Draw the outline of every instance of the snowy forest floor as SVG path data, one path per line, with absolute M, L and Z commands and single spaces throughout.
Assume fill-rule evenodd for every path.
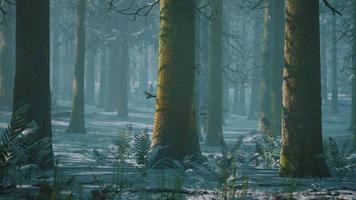
M 260 164 L 253 166 L 244 162 L 237 162 L 237 176 L 221 182 L 218 174 L 223 173 L 217 164 L 221 155 L 219 148 L 208 147 L 201 143 L 203 155 L 208 158 L 208 163 L 191 169 L 187 169 L 178 163 L 174 163 L 174 169 L 144 169 L 136 164 L 131 155 L 123 162 L 114 162 L 112 155 L 112 146 L 118 138 L 119 130 L 126 130 L 130 126 L 129 134 L 135 135 L 145 128 L 152 132 L 154 109 L 130 107 L 129 112 L 129 120 L 123 121 L 118 120 L 115 112 L 105 112 L 92 106 L 86 106 L 86 122 L 87 134 L 80 134 L 64 133 L 68 125 L 70 114 L 70 104 L 61 102 L 61 107 L 57 107 L 58 111 L 53 113 L 53 146 L 56 158 L 58 162 L 55 172 L 48 172 L 48 178 L 38 177 L 43 173 L 34 171 L 32 177 L 19 179 L 18 188 L 6 194 L 0 194 L 0 199 L 26 199 L 35 197 L 27 190 L 33 190 L 36 181 L 41 182 L 46 181 L 53 184 L 54 190 L 67 199 L 182 199 L 233 199 L 238 198 L 261 199 L 282 199 L 286 198 L 307 199 L 323 198 L 328 199 L 356 199 L 356 177 L 354 172 L 344 176 L 339 176 L 334 170 L 332 178 L 322 179 L 302 179 L 282 178 L 278 176 L 278 163 L 268 165 Z M 247 120 L 245 116 L 230 115 L 226 119 L 226 123 L 224 127 L 224 138 L 227 144 L 231 146 L 239 136 L 243 136 L 243 142 L 238 152 L 241 159 L 254 156 L 257 120 Z M 324 105 L 323 120 L 323 135 L 325 139 L 332 137 L 336 140 L 338 144 L 342 144 L 346 141 L 355 141 L 354 135 L 347 131 L 349 121 L 350 101 L 340 102 L 340 115 L 330 115 L 328 105 Z M 1 113 L 0 117 L 1 127 L 5 127 L 10 118 L 11 113 Z M 355 169 L 356 163 L 355 154 L 347 156 L 351 165 L 351 169 Z M 56 177 L 55 182 L 52 176 Z

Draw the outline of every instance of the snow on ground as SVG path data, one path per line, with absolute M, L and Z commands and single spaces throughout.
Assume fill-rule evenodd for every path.
M 86 106 L 86 122 L 87 134 L 64 133 L 69 121 L 70 108 L 65 103 L 59 111 L 53 114 L 53 145 L 55 154 L 58 161 L 58 168 L 63 179 L 67 180 L 72 178 L 75 183 L 67 187 L 63 191 L 80 191 L 88 195 L 94 190 L 113 183 L 122 183 L 120 198 L 125 199 L 164 199 L 175 193 L 173 189 L 179 187 L 182 194 L 188 199 L 218 199 L 217 197 L 223 195 L 218 182 L 217 173 L 209 166 L 186 170 L 181 166 L 171 170 L 150 169 L 146 171 L 137 167 L 132 159 L 118 165 L 109 156 L 111 146 L 117 138 L 120 130 L 127 130 L 127 127 L 132 127 L 131 135 L 137 133 L 144 129 L 152 130 L 154 109 L 130 106 L 129 120 L 119 121 L 116 117 L 116 113 L 103 111 L 92 106 Z M 356 199 L 356 177 L 317 179 L 298 179 L 282 178 L 278 176 L 278 169 L 273 167 L 267 168 L 255 168 L 241 163 L 237 169 L 238 176 L 232 191 L 238 191 L 239 197 L 249 197 L 255 199 L 271 199 L 280 197 L 281 193 L 300 199 L 310 199 L 323 196 L 332 199 Z M 325 138 L 330 136 L 340 141 L 353 139 L 351 133 L 347 131 L 350 105 L 343 103 L 340 107 L 340 114 L 335 116 L 329 114 L 330 109 L 326 106 L 323 113 L 323 129 Z M 227 144 L 232 144 L 238 137 L 255 131 L 258 122 L 254 120 L 247 120 L 245 116 L 232 115 L 227 118 L 224 128 L 224 137 Z M 204 156 L 215 158 L 219 153 L 219 149 L 205 146 L 201 143 Z M 252 135 L 244 138 L 241 151 L 253 151 L 254 147 Z M 0 126 L 5 127 L 11 113 L 0 113 Z M 104 157 L 99 159 L 92 155 L 94 150 Z

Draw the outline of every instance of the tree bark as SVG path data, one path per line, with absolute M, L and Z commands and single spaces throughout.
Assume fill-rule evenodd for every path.
M 259 121 L 258 130 L 265 132 L 266 128 L 272 119 L 271 114 L 271 74 L 272 58 L 271 54 L 272 46 L 272 30 L 271 11 L 272 5 L 271 1 L 265 1 L 264 26 L 263 56 L 262 67 L 262 75 L 260 85 L 261 88 Z
M 84 115 L 85 115 L 84 106 L 84 90 L 85 58 L 85 20 L 86 4 L 86 0 L 78 0 L 77 5 L 76 28 L 76 51 L 75 64 L 73 84 L 73 93 L 72 108 L 71 117 L 68 129 L 67 128 L 66 132 L 79 133 L 86 133 Z
M 194 99 L 195 69 L 196 71 L 195 60 L 195 8 L 194 1 L 188 0 L 160 0 L 160 21 L 159 54 L 158 81 L 157 89 L 156 108 L 154 122 L 153 145 L 152 161 L 154 162 L 166 157 L 180 160 L 190 155 L 201 155 L 196 128 L 196 112 L 193 106 Z
M 321 109 L 320 53 L 319 22 L 319 0 L 286 0 L 286 17 L 285 62 L 283 78 L 283 117 L 282 140 L 282 147 L 280 161 L 280 173 L 282 176 L 303 177 L 326 177 L 330 176 L 324 157 L 322 138 Z
M 284 60 L 284 30 L 285 8 L 285 4 L 284 0 L 277 0 L 273 2 L 272 9 L 273 31 L 273 53 L 271 69 L 271 110 L 272 122 L 275 124 L 274 135 L 281 135 L 281 131 L 282 105 L 282 83 Z
M 222 127 L 223 97 L 223 68 L 222 64 L 223 54 L 223 6 L 222 0 L 217 0 L 211 3 L 211 8 L 214 15 L 210 22 L 209 58 L 208 71 L 208 120 L 207 134 L 205 144 L 212 146 L 219 146 L 223 141 Z
M 49 0 L 40 0 L 36 1 L 18 0 L 16 3 L 16 66 L 15 81 L 13 93 L 13 113 L 20 107 L 24 105 L 29 105 L 29 111 L 28 115 L 29 119 L 35 121 L 39 127 L 38 134 L 38 139 L 49 137 L 52 138 L 51 117 L 50 77 L 50 62 L 49 58 L 50 52 L 49 48 L 50 44 L 49 36 L 50 34 L 49 11 L 50 9 Z M 54 166 L 53 159 L 48 163 L 41 163 L 41 167 L 50 168 Z

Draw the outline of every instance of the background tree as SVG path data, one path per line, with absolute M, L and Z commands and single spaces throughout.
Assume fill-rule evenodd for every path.
M 272 62 L 271 64 L 272 42 L 272 17 L 271 19 L 273 5 L 271 1 L 265 1 L 264 14 L 264 29 L 263 44 L 262 71 L 262 75 L 260 83 L 261 90 L 260 101 L 260 108 L 259 121 L 258 130 L 264 131 L 265 129 L 271 121 L 271 70 Z
M 282 140 L 282 147 L 280 161 L 280 173 L 282 176 L 303 177 L 325 177 L 330 176 L 323 154 L 323 150 L 321 120 L 321 94 L 319 33 L 319 0 L 286 0 L 286 19 L 285 60 L 283 90 L 283 117 Z
M 36 1 L 18 0 L 16 3 L 16 68 L 13 95 L 13 113 L 20 107 L 24 105 L 29 105 L 29 111 L 28 115 L 29 119 L 35 121 L 39 128 L 38 133 L 38 139 L 49 137 L 52 138 L 51 117 L 50 77 L 50 66 L 49 53 L 50 42 L 49 38 L 50 34 L 49 10 L 50 10 L 49 0 L 40 0 Z M 42 163 L 42 167 L 53 167 L 53 158 L 50 163 Z
M 154 123 L 153 143 L 152 145 L 153 149 L 152 160 L 155 161 L 165 157 L 169 157 L 180 160 L 189 155 L 200 155 L 200 149 L 198 141 L 198 136 L 196 132 L 196 112 L 193 106 L 194 99 L 195 69 L 196 71 L 195 60 L 195 8 L 194 1 L 188 0 L 160 0 L 160 14 L 159 59 L 156 108 Z
M 207 117 L 208 115 L 207 123 L 208 121 L 206 139 L 205 143 L 208 145 L 216 146 L 220 145 L 223 140 L 222 132 L 222 128 L 223 100 L 223 65 L 222 61 L 223 57 L 223 5 L 222 0 L 217 0 L 211 3 L 211 10 L 213 15 L 210 24 L 209 54 L 208 75 L 208 108 Z
M 0 25 L 0 109 L 5 110 L 10 110 L 12 105 L 12 94 L 14 77 L 15 65 L 15 37 L 15 26 L 14 28 L 15 22 L 10 18 L 6 18 L 5 24 Z
M 332 55 L 331 64 L 332 68 L 331 73 L 331 110 L 332 114 L 334 114 L 338 113 L 338 67 L 337 40 L 337 18 L 336 16 L 332 16 L 331 25 L 332 26 L 331 37 L 332 42 L 331 49 L 331 57 Z
M 84 117 L 85 113 L 84 108 L 84 83 L 85 47 L 85 24 L 86 0 L 78 0 L 77 5 L 76 28 L 76 51 L 74 75 L 73 84 L 73 97 L 71 117 L 67 131 L 67 132 L 80 133 L 86 133 Z

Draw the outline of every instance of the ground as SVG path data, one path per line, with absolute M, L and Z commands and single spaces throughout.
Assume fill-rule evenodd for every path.
M 25 199 L 31 196 L 27 190 L 33 190 L 34 180 L 42 183 L 47 181 L 51 185 L 61 185 L 54 189 L 62 196 L 73 196 L 73 199 L 98 199 L 104 195 L 111 196 L 115 199 L 179 199 L 183 197 L 187 199 L 230 199 L 234 198 L 268 199 L 294 198 L 299 199 L 317 199 L 322 197 L 328 199 L 356 199 L 356 177 L 353 172 L 345 177 L 335 175 L 331 178 L 323 179 L 300 179 L 282 178 L 278 176 L 278 168 L 273 163 L 269 166 L 258 164 L 252 166 L 243 162 L 236 163 L 236 176 L 230 176 L 222 181 L 220 176 L 224 172 L 218 163 L 221 161 L 221 148 L 213 148 L 205 146 L 201 143 L 203 155 L 209 159 L 207 163 L 190 169 L 177 162 L 173 162 L 174 169 L 147 169 L 137 166 L 132 156 L 118 163 L 113 154 L 113 146 L 118 137 L 119 130 L 125 131 L 132 135 L 139 133 L 145 128 L 151 132 L 153 125 L 153 109 L 147 108 L 140 108 L 130 105 L 129 121 L 118 121 L 115 113 L 105 112 L 92 106 L 86 106 L 86 120 L 87 134 L 64 133 L 68 125 L 70 108 L 68 103 L 62 102 L 53 114 L 53 146 L 57 162 L 55 177 L 56 181 L 51 179 L 53 171 L 46 177 L 40 176 L 41 172 L 32 171 L 33 176 L 26 181 L 22 179 L 17 189 L 4 194 L 0 194 L 0 199 Z M 255 131 L 258 122 L 254 120 L 247 120 L 245 116 L 230 115 L 226 119 L 226 123 L 224 127 L 224 137 L 228 146 L 232 146 L 239 136 L 243 136 L 243 142 L 237 153 L 242 159 L 253 157 L 255 152 L 255 142 L 259 135 Z M 353 135 L 347 131 L 350 104 L 348 100 L 340 102 L 340 115 L 330 115 L 328 104 L 324 104 L 323 121 L 323 135 L 325 139 L 332 137 L 341 145 L 345 141 L 355 140 Z M 1 127 L 5 127 L 10 117 L 10 113 L 3 112 L 0 116 Z M 354 169 L 356 165 L 355 154 L 348 157 Z

